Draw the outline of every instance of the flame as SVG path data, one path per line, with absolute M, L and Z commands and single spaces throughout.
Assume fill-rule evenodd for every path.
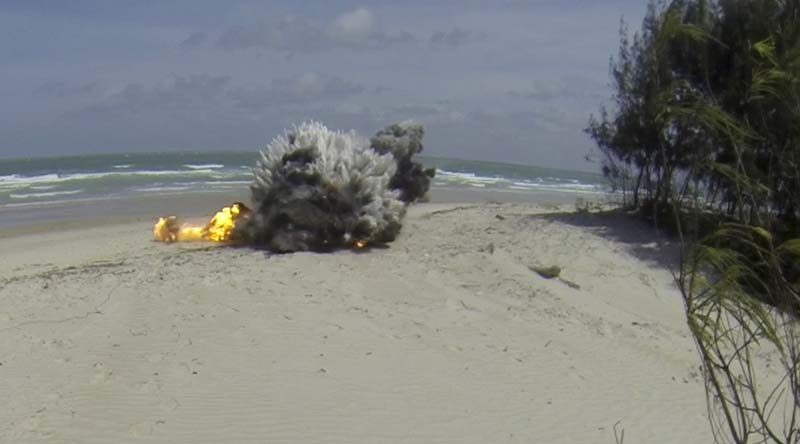
M 201 241 L 223 242 L 230 241 L 238 221 L 249 216 L 250 211 L 245 205 L 237 202 L 218 211 L 205 226 L 201 226 L 186 224 L 179 226 L 177 216 L 160 217 L 153 228 L 154 238 L 158 241 L 167 243 L 178 242 Z
M 364 240 L 356 240 L 354 244 L 354 247 L 357 249 L 362 249 L 366 247 L 367 246 L 367 242 Z
M 212 241 L 218 242 L 222 242 L 230 239 L 232 233 L 236 225 L 236 220 L 241 212 L 239 204 L 234 204 L 230 207 L 226 207 L 216 213 L 209 223 L 206 228 L 207 234 L 207 238 Z

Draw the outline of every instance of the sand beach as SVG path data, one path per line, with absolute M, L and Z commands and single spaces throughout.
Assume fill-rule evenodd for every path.
M 674 443 L 710 442 L 704 391 L 698 360 L 670 274 L 675 248 L 646 226 L 619 215 L 576 213 L 574 205 L 445 200 L 411 206 L 400 237 L 388 247 L 328 254 L 303 253 L 275 255 L 256 250 L 200 243 L 165 245 L 151 241 L 151 208 L 99 224 L 72 222 L 63 227 L 13 228 L 3 231 L 0 250 L 0 442 L 6 443 L 302 443 L 391 443 L 615 442 L 615 429 L 625 432 L 625 442 Z M 530 267 L 560 265 L 561 279 L 544 279 Z M 211 206 L 229 196 L 216 195 L 201 202 Z

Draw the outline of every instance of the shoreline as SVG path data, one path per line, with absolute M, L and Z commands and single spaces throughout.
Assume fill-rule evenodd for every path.
M 155 222 L 159 216 L 176 215 L 183 220 L 201 219 L 212 216 L 219 209 L 237 201 L 249 203 L 250 197 L 247 189 L 235 192 L 224 191 L 216 192 L 161 194 L 149 196 L 137 196 L 79 201 L 49 202 L 41 205 L 37 204 L 0 208 L 0 239 L 29 234 L 99 227 L 141 222 Z M 436 187 L 431 189 L 430 203 L 444 204 L 505 203 L 541 205 L 574 205 L 579 198 L 591 202 L 608 202 L 608 195 L 559 191 L 539 191 L 535 192 L 507 190 L 502 191 L 445 187 Z

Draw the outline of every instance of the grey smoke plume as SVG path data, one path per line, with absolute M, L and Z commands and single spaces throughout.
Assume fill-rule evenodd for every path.
M 319 122 L 302 123 L 286 134 L 276 137 L 263 151 L 254 171 L 255 179 L 251 189 L 254 208 L 246 221 L 238 230 L 237 236 L 248 242 L 281 252 L 314 250 L 319 251 L 391 242 L 399 233 L 407 202 L 413 201 L 427 193 L 431 178 L 426 175 L 427 183 L 419 177 L 421 166 L 412 162 L 410 157 L 422 150 L 421 142 L 424 131 L 421 126 L 407 123 L 392 126 L 378 133 L 371 143 L 354 132 L 331 131 Z M 413 185 L 408 190 L 404 184 Z
M 390 188 L 400 191 L 400 199 L 407 203 L 411 203 L 426 198 L 431 181 L 435 174 L 435 169 L 424 169 L 422 164 L 413 161 L 413 156 L 423 150 L 424 129 L 422 125 L 411 122 L 404 122 L 388 126 L 377 133 L 371 140 L 371 148 L 379 154 L 391 153 L 397 163 L 397 169 L 389 184 Z

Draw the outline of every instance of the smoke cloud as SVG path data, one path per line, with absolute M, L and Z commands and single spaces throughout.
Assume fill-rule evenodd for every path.
M 423 150 L 424 129 L 422 125 L 411 122 L 405 122 L 391 125 L 378 132 L 371 140 L 371 146 L 374 151 L 380 154 L 390 153 L 397 163 L 397 169 L 390 182 L 390 188 L 400 191 L 400 199 L 408 204 L 426 198 L 435 169 L 424 169 L 423 165 L 413 160 L 413 156 Z
M 332 131 L 318 122 L 304 123 L 277 137 L 263 151 L 254 171 L 255 179 L 251 187 L 253 208 L 247 220 L 237 230 L 236 237 L 246 242 L 278 252 L 321 251 L 386 243 L 394 240 L 400 231 L 407 204 L 427 195 L 432 173 L 413 161 L 412 156 L 422 150 L 423 126 L 407 122 L 390 126 L 379 132 L 371 141 L 353 132 Z

